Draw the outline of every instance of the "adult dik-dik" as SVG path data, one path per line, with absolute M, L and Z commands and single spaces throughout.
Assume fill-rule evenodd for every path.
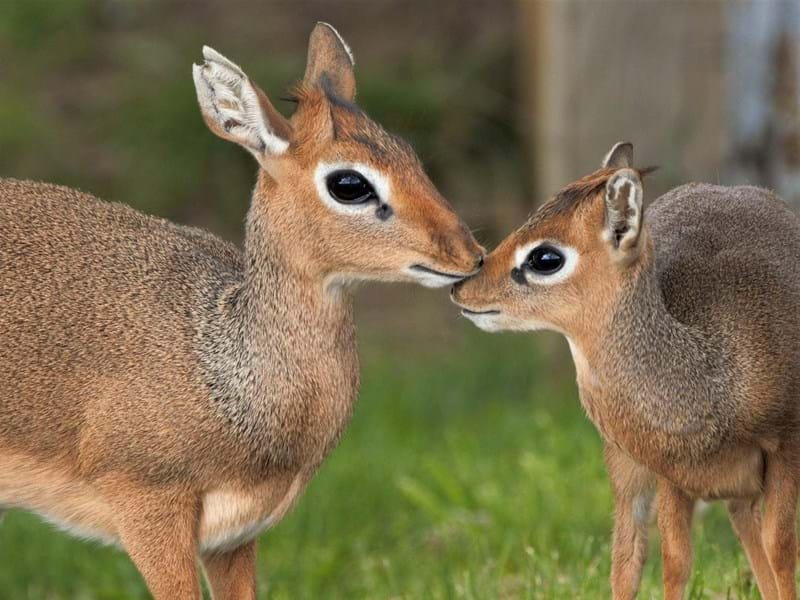
M 733 525 L 750 561 L 763 597 L 795 600 L 795 517 L 800 467 L 800 218 L 778 197 L 760 188 L 690 184 L 662 195 L 643 215 L 642 172 L 632 167 L 632 146 L 621 142 L 608 155 L 601 170 L 567 186 L 497 247 L 478 276 L 454 287 L 453 297 L 469 319 L 488 331 L 553 329 L 567 336 L 576 368 L 581 402 L 602 435 L 616 502 L 611 583 L 615 599 L 636 596 L 645 557 L 648 511 L 656 489 L 666 598 L 681 598 L 691 570 L 690 524 L 696 499 L 725 499 Z
M 349 283 L 356 280 L 413 281 L 431 286 L 448 285 L 479 269 L 484 252 L 428 179 L 410 147 L 378 126 L 353 104 L 356 89 L 351 52 L 333 28 L 319 23 L 311 34 L 305 77 L 292 93 L 298 107 L 289 121 L 279 114 L 262 91 L 237 66 L 210 48 L 203 48 L 204 63 L 193 70 L 202 117 L 213 132 L 248 149 L 260 166 L 247 219 L 243 252 L 206 232 L 173 224 L 60 186 L 12 180 L 0 181 L 0 506 L 29 509 L 75 534 L 123 545 L 157 599 L 200 598 L 196 559 L 199 554 L 215 598 L 254 598 L 255 537 L 287 512 L 343 432 L 358 391 L 359 375 Z

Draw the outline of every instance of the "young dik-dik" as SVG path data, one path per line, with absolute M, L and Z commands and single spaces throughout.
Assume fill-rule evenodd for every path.
M 240 68 L 210 48 L 203 49 L 204 65 L 194 67 L 194 81 L 203 118 L 213 132 L 246 148 L 260 164 L 241 251 L 205 232 L 174 224 L 58 186 L 11 180 L 0 181 L 0 507 L 23 507 L 75 534 L 123 545 L 158 599 L 200 598 L 196 558 L 199 554 L 215 598 L 254 598 L 255 537 L 287 512 L 343 432 L 357 394 L 359 375 L 349 282 L 357 280 L 414 281 L 430 286 L 449 285 L 479 269 L 484 252 L 428 179 L 410 147 L 375 124 L 353 102 L 356 90 L 351 52 L 333 28 L 319 23 L 311 34 L 305 78 L 294 91 L 298 109 L 287 121 Z
M 575 364 L 582 405 L 602 435 L 616 502 L 611 583 L 615 599 L 635 597 L 645 557 L 648 512 L 655 494 L 661 536 L 666 599 L 681 598 L 691 570 L 690 522 L 697 499 L 726 499 L 732 524 L 749 558 L 763 598 L 795 599 L 795 516 L 800 475 L 800 219 L 778 198 L 764 189 L 693 184 L 676 188 L 659 199 L 643 214 L 642 171 L 633 168 L 630 143 L 615 145 L 599 170 L 565 187 L 491 253 L 479 275 L 453 287 L 453 298 L 463 309 L 463 314 L 487 331 L 552 329 L 566 335 Z

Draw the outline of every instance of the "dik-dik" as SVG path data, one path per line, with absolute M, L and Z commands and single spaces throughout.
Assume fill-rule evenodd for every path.
M 243 251 L 206 232 L 174 224 L 59 186 L 12 180 L 0 181 L 0 508 L 25 508 L 77 535 L 121 545 L 128 552 L 155 598 L 200 598 L 197 564 L 199 554 L 215 599 L 254 598 L 255 536 L 284 516 L 343 433 L 357 395 L 359 372 L 349 283 L 359 280 L 408 281 L 430 286 L 449 285 L 477 271 L 484 252 L 426 176 L 411 147 L 370 120 L 353 102 L 356 91 L 351 52 L 333 28 L 321 23 L 312 31 L 304 80 L 292 91 L 298 107 L 290 120 L 285 119 L 240 68 L 210 48 L 203 48 L 205 63 L 192 69 L 202 117 L 213 132 L 248 149 L 260 166 L 248 214 Z
M 601 169 L 565 187 L 495 249 L 478 275 L 454 287 L 453 297 L 468 318 L 486 331 L 552 329 L 566 336 L 574 360 L 582 405 L 601 433 L 616 502 L 611 579 L 614 598 L 624 599 L 636 596 L 645 557 L 648 514 L 654 495 L 662 541 L 663 573 L 666 599 L 681 598 L 691 571 L 690 525 L 696 500 L 725 499 L 732 524 L 748 556 L 764 599 L 795 600 L 795 516 L 800 476 L 800 218 L 781 200 L 762 188 L 690 184 L 671 190 L 643 212 L 642 171 L 633 167 L 631 144 L 619 143 L 608 154 Z

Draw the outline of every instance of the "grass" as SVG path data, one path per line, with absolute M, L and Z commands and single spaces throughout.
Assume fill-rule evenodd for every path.
M 612 502 L 597 434 L 580 409 L 568 356 L 541 337 L 483 334 L 469 330 L 445 353 L 423 350 L 410 357 L 368 342 L 363 350 L 363 390 L 349 432 L 308 489 L 295 511 L 260 539 L 259 595 L 273 599 L 318 598 L 607 598 L 610 594 L 608 582 Z M 0 596 L 8 598 L 88 599 L 147 598 L 144 584 L 122 552 L 69 538 L 27 514 L 12 511 L 0 527 Z M 719 507 L 712 507 L 695 525 L 695 559 L 690 598 L 755 598 L 744 558 Z M 641 598 L 661 596 L 657 536 L 654 532 Z

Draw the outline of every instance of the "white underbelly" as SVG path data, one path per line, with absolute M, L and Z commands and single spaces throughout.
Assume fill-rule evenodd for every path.
M 299 496 L 308 478 L 298 474 L 287 485 L 272 481 L 249 489 L 217 489 L 206 493 L 203 498 L 199 532 L 199 545 L 201 551 L 224 551 L 233 549 L 257 537 L 262 531 L 278 522 L 288 511 Z
M 97 492 L 94 487 L 71 474 L 67 468 L 45 462 L 38 458 L 8 452 L 0 448 L 0 514 L 4 509 L 19 508 L 34 513 L 73 536 L 119 545 L 113 509 Z M 268 527 L 278 522 L 288 511 L 302 492 L 309 478 L 303 474 L 272 479 L 260 485 L 242 489 L 228 487 L 211 490 L 203 495 L 198 534 L 198 543 L 200 551 L 223 551 L 232 549 L 254 538 Z
M 68 469 L 26 455 L 6 453 L 0 449 L 0 509 L 19 508 L 35 513 L 50 523 L 76 537 L 112 544 L 119 543 L 113 522 L 113 512 L 110 507 L 96 492 L 93 487 L 70 474 Z
M 202 551 L 222 551 L 231 549 L 253 539 L 272 523 L 271 513 L 263 514 L 258 501 L 255 497 L 247 493 L 223 491 L 211 491 L 204 496 L 202 513 L 200 525 L 200 546 Z

